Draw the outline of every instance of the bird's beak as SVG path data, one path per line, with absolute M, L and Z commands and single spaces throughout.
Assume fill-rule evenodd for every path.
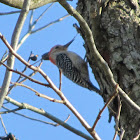
M 49 52 L 46 53 L 45 52 L 42 56 L 42 60 L 49 60 L 49 54 L 48 56 Z
M 74 41 L 75 37 L 71 40 L 71 41 L 64 45 L 63 47 L 67 49 L 72 42 Z

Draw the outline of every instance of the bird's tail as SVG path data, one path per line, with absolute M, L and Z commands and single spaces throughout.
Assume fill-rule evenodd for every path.
M 88 82 L 88 89 L 91 90 L 95 91 L 96 93 L 101 94 L 101 91 L 90 82 Z

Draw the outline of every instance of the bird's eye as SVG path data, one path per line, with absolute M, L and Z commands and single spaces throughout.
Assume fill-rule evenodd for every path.
M 55 49 L 58 49 L 59 47 L 60 46 L 56 46 Z

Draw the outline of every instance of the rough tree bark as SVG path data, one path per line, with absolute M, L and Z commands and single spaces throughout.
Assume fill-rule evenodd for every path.
M 138 2 L 130 0 L 131 1 L 125 0 L 115 0 L 117 1 L 111 0 L 79 0 L 77 4 L 78 4 L 77 8 L 78 12 L 82 15 L 87 22 L 92 31 L 94 38 L 96 46 L 100 53 L 106 61 L 111 69 L 114 75 L 115 80 L 120 86 L 129 96 L 132 100 L 140 106 L 140 50 L 139 46 L 140 42 L 140 15 Z M 140 115 L 136 111 L 132 109 L 123 101 L 122 104 L 122 108 L 120 118 L 119 127 L 124 129 L 125 133 L 123 139 L 126 140 L 131 140 L 137 135 L 140 128 Z M 88 53 L 88 47 L 85 41 L 85 46 L 87 53 L 87 57 L 94 74 L 98 82 L 103 93 L 102 96 L 105 102 L 109 99 L 112 93 L 113 93 L 114 87 L 111 87 L 109 81 L 107 81 L 102 72 L 96 67 L 96 63 L 94 59 L 89 57 Z M 111 108 L 117 113 L 118 103 L 116 98 L 111 105 Z M 117 116 L 109 108 L 110 116 Z M 85 38 L 83 34 L 83 38 Z

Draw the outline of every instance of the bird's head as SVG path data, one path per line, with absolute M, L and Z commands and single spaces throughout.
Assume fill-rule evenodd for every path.
M 69 46 L 74 40 L 75 39 L 74 37 L 71 41 L 64 45 L 57 45 L 53 47 L 52 47 L 50 51 L 42 55 L 42 60 L 51 60 L 51 56 L 54 56 L 58 53 L 60 53 L 64 51 L 68 51 L 67 50 Z

